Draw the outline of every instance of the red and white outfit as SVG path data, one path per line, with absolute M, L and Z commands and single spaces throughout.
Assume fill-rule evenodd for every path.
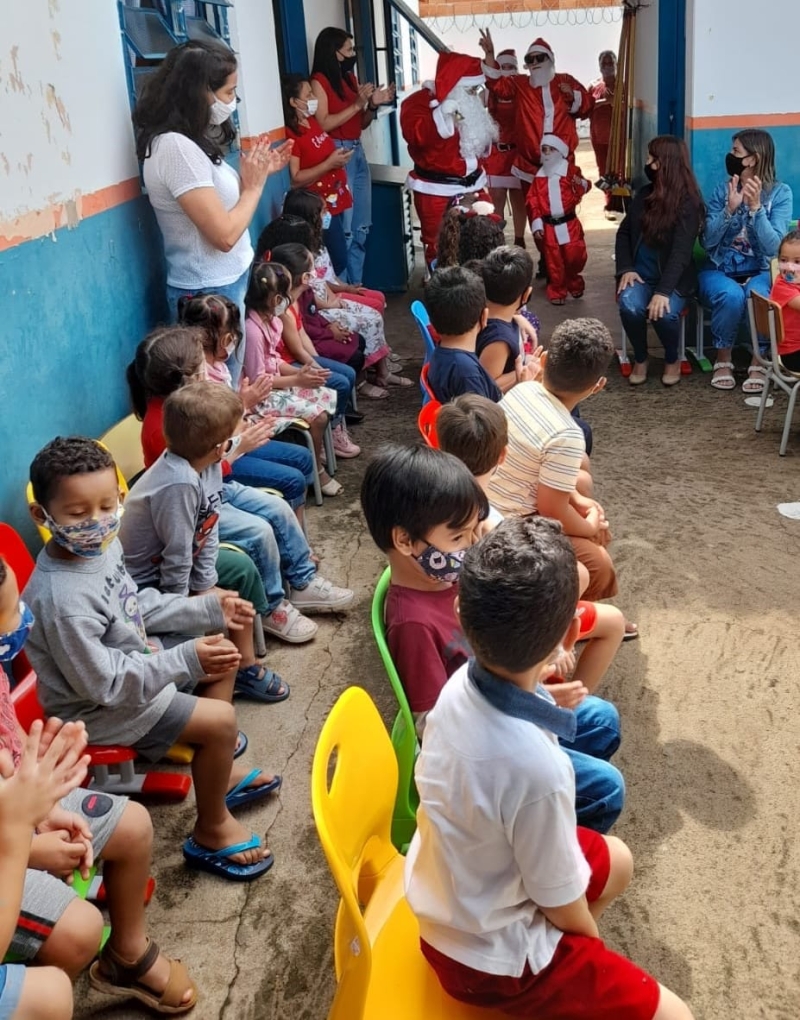
M 436 256 L 438 231 L 444 214 L 453 201 L 464 195 L 484 191 L 488 183 L 483 164 L 497 135 L 497 129 L 478 96 L 466 97 L 466 89 L 485 84 L 480 61 L 467 55 L 445 52 L 438 57 L 435 82 L 427 82 L 403 102 L 400 112 L 401 130 L 414 164 L 405 184 L 413 193 L 415 206 L 420 223 L 426 261 L 430 264 Z M 472 152 L 461 132 L 464 122 L 486 134 L 483 152 Z M 468 100 L 475 100 L 478 110 Z
M 544 163 L 533 179 L 528 192 L 526 203 L 532 233 L 544 258 L 548 275 L 547 298 L 562 303 L 569 293 L 574 297 L 581 297 L 586 286 L 581 273 L 588 259 L 583 229 L 575 211 L 591 184 L 582 176 L 580 169 L 571 160 L 572 152 L 564 140 L 551 134 L 544 134 L 540 142 L 557 150 L 558 155 L 551 159 L 545 158 Z M 537 231 L 544 233 L 542 238 L 536 238 Z
M 549 57 L 545 64 L 527 74 L 504 76 L 498 68 L 482 65 L 489 91 L 498 100 L 509 100 L 514 104 L 515 114 L 513 132 L 517 148 L 511 172 L 524 181 L 531 182 L 540 167 L 540 145 L 543 134 L 555 134 L 566 142 L 571 152 L 579 145 L 575 120 L 587 117 L 592 109 L 594 101 L 585 87 L 569 74 L 555 72 L 553 51 L 543 39 L 537 39 L 528 49 L 526 54 L 541 53 Z M 570 87 L 570 94 L 566 95 L 561 89 L 562 84 Z
M 323 129 L 314 116 L 308 116 L 308 128 L 302 128 L 297 132 L 287 127 L 287 136 L 294 141 L 293 155 L 299 158 L 299 170 L 311 169 L 326 161 L 336 148 L 333 138 Z M 327 209 L 332 216 L 339 215 L 353 206 L 353 198 L 348 185 L 347 174 L 344 166 L 329 171 L 317 180 L 305 185 L 305 190 L 317 193 L 325 201 Z
M 492 147 L 490 155 L 484 163 L 490 189 L 510 189 L 519 190 L 521 186 L 520 179 L 512 174 L 512 167 L 514 162 L 516 146 L 514 138 L 516 115 L 514 99 L 500 99 L 490 91 L 487 106 L 490 114 L 499 126 L 499 140 Z M 498 63 L 503 57 L 513 57 L 516 64 L 516 58 L 513 50 L 504 50 L 497 54 Z M 509 76 L 517 72 L 500 70 L 503 75 Z

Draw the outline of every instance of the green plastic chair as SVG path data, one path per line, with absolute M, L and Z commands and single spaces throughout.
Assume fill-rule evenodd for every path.
M 374 637 L 389 680 L 399 705 L 399 710 L 391 730 L 391 740 L 398 763 L 398 786 L 392 822 L 391 840 L 394 845 L 401 853 L 405 853 L 416 829 L 416 814 L 419 798 L 414 779 L 414 766 L 419 747 L 412 712 L 388 647 L 385 628 L 384 609 L 392 571 L 387 567 L 379 579 L 372 601 L 371 618 Z

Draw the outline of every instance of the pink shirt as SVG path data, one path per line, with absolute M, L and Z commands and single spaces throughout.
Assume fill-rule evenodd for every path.
M 283 342 L 282 338 L 283 326 L 281 319 L 274 315 L 267 324 L 259 314 L 251 310 L 247 315 L 245 325 L 245 340 L 244 373 L 251 382 L 264 373 L 274 377 L 279 374 L 282 361 Z

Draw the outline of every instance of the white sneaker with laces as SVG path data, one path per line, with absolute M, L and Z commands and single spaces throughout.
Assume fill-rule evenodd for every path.
M 289 595 L 289 599 L 294 606 L 305 612 L 328 610 L 329 611 L 339 611 L 349 607 L 355 597 L 352 590 L 333 586 L 329 581 L 317 575 L 306 588 L 300 590 L 292 588 Z

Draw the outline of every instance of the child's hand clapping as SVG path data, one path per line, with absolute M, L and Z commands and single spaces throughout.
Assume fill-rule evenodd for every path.
M 236 453 L 241 454 L 248 453 L 266 444 L 270 440 L 274 433 L 275 426 L 271 416 L 264 415 L 256 421 L 245 426 L 241 433 L 241 440 Z
M 240 383 L 239 392 L 246 410 L 250 410 L 266 398 L 273 388 L 273 381 L 272 376 L 267 373 L 263 373 L 251 384 L 247 376 L 243 375 Z
M 237 592 L 219 589 L 217 593 L 223 613 L 226 625 L 229 630 L 243 630 L 245 626 L 250 626 L 255 616 L 255 610 L 251 602 L 239 597 Z
M 313 362 L 302 366 L 298 371 L 298 376 L 301 387 L 313 388 L 317 388 L 324 385 L 330 373 L 329 370 L 325 369 Z
M 233 643 L 221 634 L 216 634 L 196 639 L 195 646 L 200 665 L 206 676 L 215 676 L 229 671 L 237 667 L 241 660 L 241 655 Z

